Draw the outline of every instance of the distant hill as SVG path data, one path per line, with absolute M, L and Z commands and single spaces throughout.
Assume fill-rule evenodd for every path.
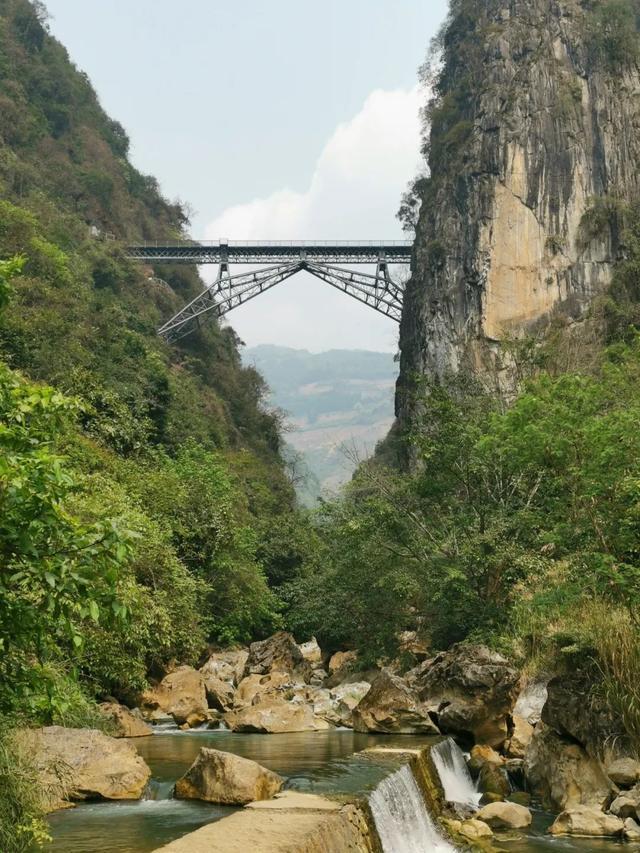
M 247 365 L 254 365 L 265 377 L 270 387 L 272 404 L 285 411 L 292 430 L 287 437 L 292 447 L 302 455 L 311 475 L 303 498 L 316 497 L 321 490 L 334 490 L 349 479 L 354 468 L 353 454 L 360 458 L 371 454 L 377 442 L 386 435 L 393 421 L 393 398 L 397 367 L 391 353 L 350 350 L 333 350 L 318 354 L 274 345 L 263 345 L 244 350 L 243 359 Z

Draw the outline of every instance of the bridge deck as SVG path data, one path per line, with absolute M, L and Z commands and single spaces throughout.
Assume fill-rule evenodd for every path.
M 204 264 L 226 262 L 239 264 L 290 263 L 300 260 L 320 261 L 327 263 L 374 264 L 383 259 L 390 263 L 406 264 L 410 262 L 413 241 L 392 241 L 217 241 L 178 241 L 174 242 L 150 241 L 127 247 L 127 253 L 130 258 L 142 261 Z

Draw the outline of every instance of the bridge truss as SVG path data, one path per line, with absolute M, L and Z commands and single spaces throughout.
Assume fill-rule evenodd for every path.
M 173 244 L 149 243 L 129 247 L 127 254 L 133 259 L 155 264 L 164 263 L 219 264 L 218 276 L 214 282 L 162 326 L 157 332 L 168 341 L 175 341 L 189 334 L 211 317 L 220 317 L 301 271 L 305 271 L 399 323 L 402 311 L 403 285 L 391 279 L 389 264 L 409 264 L 412 244 L 407 240 L 381 243 L 315 242 L 311 243 L 280 242 L 262 243 L 205 243 L 185 242 Z M 252 271 L 231 275 L 230 266 L 232 261 L 238 264 L 264 265 Z M 337 264 L 375 264 L 375 274 L 356 271 Z

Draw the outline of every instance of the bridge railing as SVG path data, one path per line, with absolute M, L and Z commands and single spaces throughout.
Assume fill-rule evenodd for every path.
M 363 247 L 370 248 L 381 248 L 386 247 L 411 248 L 414 243 L 410 240 L 374 240 L 358 241 L 336 240 L 277 241 L 255 240 L 235 241 L 217 240 L 166 239 L 168 240 L 140 241 L 134 245 L 140 248 L 158 248 L 167 246 L 202 247 L 209 248 L 234 247 L 260 248 L 258 247 L 288 248 L 322 247 L 351 248 Z

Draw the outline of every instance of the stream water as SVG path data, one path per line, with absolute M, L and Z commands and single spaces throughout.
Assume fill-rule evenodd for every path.
M 153 772 L 146 798 L 138 802 L 89 802 L 50 815 L 53 844 L 45 848 L 50 853 L 148 853 L 176 838 L 232 813 L 235 809 L 194 801 L 172 800 L 172 786 L 191 764 L 202 746 L 225 750 L 257 761 L 286 778 L 286 787 L 318 793 L 370 793 L 371 808 L 385 853 L 448 853 L 454 849 L 439 833 L 425 806 L 410 768 L 362 751 L 369 747 L 398 746 L 413 748 L 434 742 L 433 738 L 358 734 L 348 730 L 277 735 L 252 735 L 202 729 L 180 732 L 173 728 L 133 741 Z M 520 853 L 622 853 L 622 845 L 612 840 L 574 839 L 554 839 L 545 833 L 554 817 L 537 810 L 529 837 L 516 839 L 499 838 L 499 848 Z M 468 803 L 477 796 L 459 748 L 445 740 L 434 748 L 434 760 L 449 800 Z M 640 853 L 640 845 L 624 845 L 624 853 Z

